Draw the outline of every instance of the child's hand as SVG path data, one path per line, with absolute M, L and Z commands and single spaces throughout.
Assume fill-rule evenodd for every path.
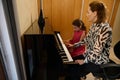
M 67 47 L 69 45 L 69 41 L 65 40 L 67 41 L 64 41 L 64 43 Z
M 73 44 L 68 44 L 68 47 L 67 45 L 69 52 L 73 52 L 74 49 Z
M 69 49 L 70 48 L 74 48 L 74 45 L 72 44 L 68 44 Z

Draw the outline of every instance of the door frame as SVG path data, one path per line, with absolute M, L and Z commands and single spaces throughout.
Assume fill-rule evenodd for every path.
M 6 80 L 26 80 L 25 70 L 24 65 L 24 63 L 22 59 L 23 59 L 22 56 L 23 58 L 22 53 L 22 49 L 20 44 L 21 44 L 20 36 L 18 32 L 19 32 L 17 27 L 16 25 L 14 13 L 13 8 L 12 0 L 0 0 L 1 4 L 1 8 L 2 8 L 1 12 L 4 12 L 1 15 L 2 18 L 1 21 L 2 24 L 0 26 L 1 30 L 0 31 L 0 36 L 1 50 L 1 54 L 3 59 L 4 67 L 5 65 L 6 74 L 5 76 L 9 78 Z M 3 22 L 2 20 L 3 18 Z M 4 30 L 3 28 L 4 26 Z M 5 39 L 6 37 L 6 41 Z M 6 44 L 7 43 L 9 44 Z

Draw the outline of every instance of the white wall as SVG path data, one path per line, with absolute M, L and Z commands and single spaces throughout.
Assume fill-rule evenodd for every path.
M 13 0 L 14 2 L 13 3 L 15 15 L 17 26 L 20 30 L 20 34 L 22 35 L 35 20 L 38 19 L 38 9 L 37 0 Z
M 115 20 L 115 22 L 113 28 L 113 40 L 112 45 L 114 46 L 116 42 L 118 42 L 120 39 L 120 5 L 119 5 L 117 13 Z
M 18 36 L 19 43 L 18 43 L 20 47 L 21 59 L 23 67 L 23 72 L 25 73 L 23 73 L 25 77 L 25 80 L 26 80 L 26 75 L 23 58 L 23 54 L 22 51 L 23 53 L 21 41 L 21 37 L 23 34 L 34 21 L 38 19 L 38 9 L 37 0 L 11 0 L 13 1 L 13 5 L 15 17 L 16 24 L 17 28 Z

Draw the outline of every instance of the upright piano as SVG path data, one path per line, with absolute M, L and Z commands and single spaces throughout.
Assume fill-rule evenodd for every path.
M 61 76 L 65 76 L 66 72 L 66 63 L 70 63 L 73 62 L 72 58 L 69 53 L 69 52 L 65 46 L 63 42 L 59 32 L 56 32 L 52 34 L 40 34 L 38 30 L 38 32 L 33 29 L 34 26 L 30 27 L 24 34 L 24 57 L 26 72 L 27 76 L 27 80 L 61 80 Z M 37 27 L 36 28 L 37 30 Z

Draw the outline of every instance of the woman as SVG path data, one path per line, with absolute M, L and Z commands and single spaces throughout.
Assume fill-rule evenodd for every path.
M 86 44 L 86 50 L 84 54 L 85 59 L 77 60 L 75 62 L 81 65 L 84 65 L 84 72 L 81 72 L 80 75 L 86 75 L 91 72 L 95 77 L 98 76 L 97 74 L 103 73 L 101 68 L 100 67 L 101 64 L 105 64 L 109 62 L 109 50 L 111 45 L 112 37 L 112 30 L 108 23 L 106 21 L 106 14 L 105 7 L 102 2 L 96 1 L 94 1 L 90 3 L 89 6 L 87 14 L 88 21 L 92 22 L 92 26 L 91 26 L 89 31 L 87 35 L 84 39 L 85 40 L 79 41 L 81 42 L 76 43 L 73 45 L 69 45 L 69 47 L 73 47 L 75 48 L 81 46 L 82 44 Z M 78 80 L 80 79 L 75 79 Z

